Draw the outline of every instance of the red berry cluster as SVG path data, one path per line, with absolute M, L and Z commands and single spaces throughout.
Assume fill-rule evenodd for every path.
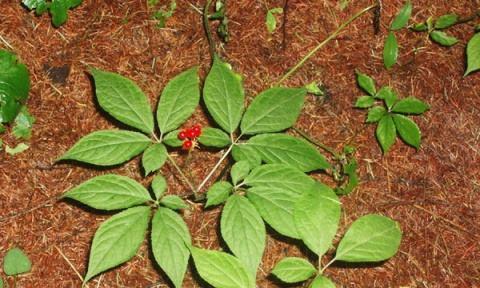
M 197 124 L 193 126 L 194 127 L 184 129 L 178 133 L 178 139 L 183 141 L 182 149 L 185 150 L 189 150 L 194 146 L 194 142 L 196 138 L 200 136 L 202 132 L 201 125 Z

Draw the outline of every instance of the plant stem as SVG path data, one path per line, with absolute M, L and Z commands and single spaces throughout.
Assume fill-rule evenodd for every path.
M 336 258 L 334 258 L 329 262 L 320 270 L 320 274 L 323 274 L 324 271 L 336 261 Z
M 196 191 L 200 191 L 203 187 L 213 175 L 218 168 L 226 157 L 227 157 L 233 148 L 234 144 L 235 146 L 235 141 L 234 143 L 232 143 L 219 160 L 206 177 L 198 187 Z
M 340 158 L 340 155 L 337 154 L 334 149 L 324 144 L 314 140 L 308 134 L 296 127 L 292 127 L 291 129 L 292 129 L 295 131 L 308 141 L 326 151 L 336 158 L 336 159 Z
M 174 159 L 167 153 L 167 156 L 170 162 L 175 168 L 181 176 L 182 177 L 184 182 L 187 183 L 187 184 L 194 194 L 196 198 L 197 194 L 197 191 L 192 183 L 188 178 L 183 172 L 178 165 Z
M 203 23 L 207 38 L 209 47 L 209 51 L 211 56 L 211 61 L 213 62 L 215 54 L 215 45 L 211 31 L 209 23 L 209 10 L 212 0 L 206 0 L 206 2 L 203 11 Z
M 287 79 L 301 67 L 302 67 L 304 63 L 308 60 L 320 49 L 324 46 L 330 41 L 338 36 L 342 30 L 348 26 L 352 22 L 370 10 L 378 6 L 375 4 L 363 9 L 338 27 L 336 31 L 334 32 L 312 50 L 294 66 L 277 82 L 276 82 L 275 86 L 279 85 Z

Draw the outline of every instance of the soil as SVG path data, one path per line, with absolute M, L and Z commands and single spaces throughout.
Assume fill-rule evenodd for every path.
M 383 1 L 379 34 L 374 34 L 373 13 L 366 14 L 349 26 L 347 30 L 321 50 L 284 84 L 293 87 L 320 80 L 327 88 L 328 96 L 322 99 L 309 95 L 297 126 L 319 141 L 339 149 L 350 140 L 358 149 L 356 155 L 360 165 L 361 185 L 350 195 L 342 198 L 344 215 L 339 237 L 353 220 L 368 213 L 386 214 L 400 223 L 404 237 L 398 254 L 387 262 L 364 266 L 334 266 L 325 273 L 343 287 L 480 287 L 480 198 L 480 72 L 464 78 L 466 43 L 473 33 L 475 21 L 449 29 L 461 42 L 452 48 L 443 48 L 427 40 L 425 34 L 403 30 L 396 33 L 401 46 L 399 64 L 387 72 L 382 63 L 383 43 L 389 24 L 404 1 Z M 154 108 L 161 90 L 171 77 L 194 65 L 200 65 L 203 77 L 209 66 L 210 58 L 199 11 L 204 3 L 197 0 L 177 1 L 178 8 L 163 30 L 157 28 L 145 1 L 85 0 L 83 4 L 70 12 L 67 24 L 58 29 L 53 28 L 48 15 L 37 17 L 22 7 L 17 0 L 0 0 L 0 48 L 14 50 L 31 71 L 32 86 L 28 107 L 37 120 L 28 150 L 13 157 L 0 152 L 0 257 L 13 245 L 24 249 L 33 262 L 32 272 L 18 278 L 17 287 L 81 287 L 79 274 L 85 274 L 91 240 L 97 228 L 110 214 L 91 210 L 72 202 L 53 201 L 68 189 L 94 176 L 112 172 L 131 177 L 147 185 L 152 177 L 142 178 L 138 158 L 124 165 L 108 169 L 97 169 L 72 163 L 54 164 L 56 159 L 83 136 L 95 130 L 118 127 L 96 104 L 87 70 L 92 67 L 113 71 L 135 80 L 148 96 Z M 372 3 L 366 0 L 352 1 L 343 12 L 336 1 L 288 1 L 286 20 L 279 16 L 279 29 L 271 36 L 265 31 L 266 8 L 283 7 L 284 0 L 228 0 L 231 39 L 228 44 L 217 43 L 217 50 L 244 78 L 244 85 L 249 100 L 277 80 L 304 55 L 350 16 Z M 432 109 L 423 116 L 415 118 L 423 133 L 422 147 L 417 151 L 398 141 L 387 156 L 383 156 L 374 137 L 374 125 L 364 126 L 365 111 L 352 109 L 355 99 L 362 94 L 355 82 L 355 68 L 372 75 L 380 85 L 391 85 L 403 96 L 413 95 L 429 103 Z M 89 287 L 168 287 L 165 277 L 154 263 L 146 242 L 132 260 L 92 280 Z M 198 204 L 184 214 L 196 246 L 217 249 L 219 208 L 205 211 Z M 295 242 L 289 242 L 275 235 L 269 237 L 258 277 L 258 287 L 286 287 L 267 275 L 275 263 L 285 256 L 306 255 Z M 417 21 L 451 12 L 464 16 L 472 15 L 480 6 L 479 0 L 414 0 L 413 20 Z M 190 168 L 198 183 L 221 155 L 214 151 L 195 151 Z M 182 195 L 188 192 L 168 165 L 161 170 L 170 184 L 169 193 Z M 199 283 L 193 271 L 189 271 L 183 287 L 206 287 L 206 283 Z M 189 123 L 211 124 L 199 108 Z M 2 137 L 5 143 L 15 145 L 17 141 L 7 134 Z M 185 154 L 178 153 L 173 155 L 181 163 Z

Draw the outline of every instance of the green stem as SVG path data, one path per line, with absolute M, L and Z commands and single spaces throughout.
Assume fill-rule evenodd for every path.
M 226 157 L 228 156 L 236 143 L 237 142 L 233 142 L 224 153 L 222 156 L 206 177 L 198 187 L 196 191 L 201 191 L 201 190 L 208 181 L 213 175 L 218 168 Z
M 215 56 L 215 45 L 211 31 L 209 23 L 209 10 L 212 0 L 207 0 L 204 7 L 203 14 L 203 23 L 207 38 L 209 47 L 209 51 L 211 56 L 211 60 L 212 62 Z
M 330 41 L 338 36 L 342 30 L 348 26 L 352 22 L 370 10 L 378 6 L 375 4 L 363 9 L 338 27 L 336 31 L 329 36 L 322 42 L 319 44 L 294 66 L 277 82 L 276 82 L 275 86 L 279 85 L 287 79 L 301 67 L 303 66 L 305 62 L 311 58 L 316 52 L 324 46 Z
M 292 127 L 291 129 L 293 129 L 295 131 L 308 141 L 326 151 L 336 158 L 337 159 L 341 158 L 340 157 L 340 155 L 336 153 L 334 149 L 330 147 L 311 138 L 308 134 L 296 127 Z
M 323 274 L 324 271 L 336 261 L 336 258 L 334 258 L 329 262 L 320 270 L 320 274 Z
M 188 178 L 183 172 L 178 165 L 174 159 L 167 153 L 167 156 L 170 162 L 175 168 L 181 176 L 182 177 L 184 182 L 187 183 L 187 184 L 192 191 L 196 198 L 197 194 L 197 191 L 192 183 Z

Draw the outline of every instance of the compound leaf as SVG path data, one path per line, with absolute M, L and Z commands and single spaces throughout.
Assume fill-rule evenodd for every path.
M 373 79 L 369 76 L 365 74 L 360 72 L 361 71 L 356 71 L 357 78 L 357 82 L 360 87 L 361 88 L 371 96 L 374 96 L 376 93 L 375 83 Z
M 368 110 L 367 120 L 365 121 L 368 123 L 374 123 L 380 121 L 380 120 L 387 112 L 387 111 L 384 107 L 380 106 L 376 106 L 371 108 Z
M 368 108 L 372 106 L 375 102 L 375 98 L 371 96 L 362 96 L 358 98 L 355 104 L 355 107 L 358 108 Z
M 151 186 L 155 196 L 155 199 L 160 200 L 163 195 L 165 192 L 167 188 L 167 183 L 165 179 L 162 175 L 156 175 L 152 181 Z
M 164 206 L 171 209 L 175 210 L 184 209 L 188 208 L 188 204 L 180 197 L 176 195 L 168 195 L 161 198 L 160 203 Z
M 249 162 L 251 168 L 254 168 L 260 166 L 262 161 L 261 157 L 257 151 L 252 147 L 248 145 L 244 144 L 239 144 L 241 145 L 237 145 L 233 146 L 232 151 L 232 156 L 234 160 L 238 162 L 239 161 L 245 160 Z
M 251 169 L 249 162 L 247 160 L 243 160 L 238 162 L 237 162 L 232 166 L 231 171 L 231 176 L 232 182 L 235 186 L 236 185 L 247 176 Z
M 428 110 L 429 109 L 429 105 L 422 101 L 414 97 L 407 97 L 397 102 L 392 108 L 392 112 L 394 112 L 404 114 L 422 114 Z

